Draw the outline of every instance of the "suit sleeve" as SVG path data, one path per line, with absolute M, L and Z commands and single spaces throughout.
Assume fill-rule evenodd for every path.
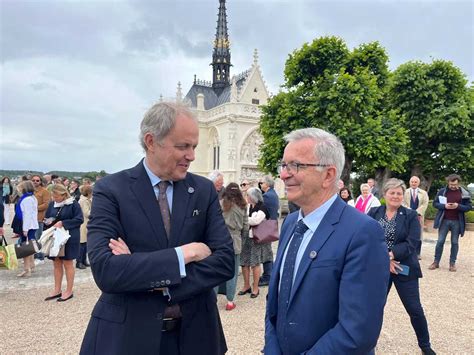
M 406 221 L 403 227 L 404 229 L 403 233 L 406 233 L 406 237 L 401 243 L 397 243 L 392 246 L 392 251 L 394 255 L 394 260 L 402 260 L 406 258 L 411 254 L 415 253 L 417 245 L 420 240 L 421 234 L 421 228 L 416 212 L 412 210 L 407 210 Z
M 389 276 L 389 258 L 381 227 L 374 221 L 362 224 L 361 228 L 356 232 L 348 248 L 340 282 L 338 323 L 320 338 L 306 354 L 367 354 L 375 347 L 381 330 Z
M 420 198 L 420 204 L 417 210 L 417 213 L 422 216 L 424 216 L 429 203 L 429 198 L 427 193 L 423 191 L 421 194 L 422 196 L 422 198 Z
M 169 289 L 173 302 L 179 302 L 190 298 L 214 287 L 230 279 L 234 276 L 234 255 L 233 242 L 221 212 L 219 201 L 216 192 L 211 189 L 211 201 L 208 207 L 206 225 L 203 241 L 211 250 L 212 254 L 208 257 L 198 262 L 190 263 L 186 265 L 186 277 L 182 279 L 179 287 L 172 285 Z
M 62 223 L 65 229 L 68 230 L 79 228 L 83 222 L 83 216 L 82 211 L 79 204 L 75 200 L 72 205 L 72 214 L 71 218 L 66 219 L 62 220 Z
M 441 191 L 443 190 L 439 190 L 434 200 L 433 201 L 433 207 L 434 207 L 439 210 L 445 210 L 445 204 L 441 204 L 439 201 L 439 196 L 441 195 Z
M 101 290 L 108 293 L 128 293 L 149 291 L 153 289 L 181 283 L 181 279 L 176 251 L 172 248 L 165 249 L 148 252 L 136 252 L 129 255 L 113 255 L 109 246 L 110 238 L 125 237 L 121 224 L 118 201 L 102 180 L 95 185 L 93 192 L 93 199 L 88 229 L 88 251 L 95 281 Z

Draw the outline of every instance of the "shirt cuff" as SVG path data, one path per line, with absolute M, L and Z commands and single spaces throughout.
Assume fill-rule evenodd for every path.
M 184 255 L 182 251 L 181 247 L 176 247 L 175 250 L 176 251 L 179 263 L 180 274 L 181 278 L 185 278 L 186 276 L 186 271 L 185 266 Z

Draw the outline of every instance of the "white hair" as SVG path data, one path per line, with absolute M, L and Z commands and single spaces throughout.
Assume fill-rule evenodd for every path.
M 263 202 L 263 196 L 261 190 L 255 187 L 252 187 L 247 190 L 247 197 L 255 204 L 257 204 L 259 202 Z
M 220 176 L 224 177 L 223 176 L 223 175 L 220 171 L 216 170 L 211 171 L 208 175 L 208 179 L 212 181 L 213 182 L 215 182 L 218 178 Z
M 335 183 L 336 187 L 341 176 L 345 161 L 345 151 L 343 146 L 339 139 L 334 135 L 324 130 L 317 128 L 305 128 L 292 131 L 283 137 L 287 143 L 307 139 L 311 139 L 315 141 L 314 154 L 317 159 L 319 159 L 318 163 L 325 165 L 334 165 L 336 169 Z

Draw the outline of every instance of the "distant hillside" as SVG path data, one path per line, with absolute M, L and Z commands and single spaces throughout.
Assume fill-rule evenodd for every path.
M 99 172 L 95 171 L 87 172 L 81 172 L 61 171 L 57 171 L 41 172 L 37 171 L 17 170 L 0 170 L 0 177 L 8 176 L 13 179 L 20 176 L 31 174 L 37 174 L 41 175 L 48 174 L 54 174 L 62 177 L 75 178 L 80 178 L 85 177 L 94 178 L 99 175 L 100 176 L 104 176 L 108 174 L 103 170 Z

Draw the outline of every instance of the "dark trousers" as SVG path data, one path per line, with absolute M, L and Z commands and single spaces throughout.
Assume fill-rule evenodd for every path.
M 273 261 L 270 261 L 263 263 L 263 273 L 260 278 L 260 282 L 269 282 L 270 280 L 271 275 L 273 266 Z
M 77 263 L 87 264 L 87 243 L 80 243 L 80 249 L 79 256 L 77 260 Z
M 420 301 L 419 284 L 419 280 L 418 278 L 406 281 L 402 281 L 397 278 L 391 278 L 388 287 L 387 295 L 389 293 L 393 282 L 398 294 L 410 318 L 411 323 L 417 337 L 419 347 L 421 348 L 430 347 L 430 341 L 427 321 Z
M 178 355 L 180 354 L 179 345 L 179 336 L 180 330 L 179 328 L 175 329 L 175 330 L 167 332 L 162 332 L 161 336 L 160 353 L 161 354 Z

